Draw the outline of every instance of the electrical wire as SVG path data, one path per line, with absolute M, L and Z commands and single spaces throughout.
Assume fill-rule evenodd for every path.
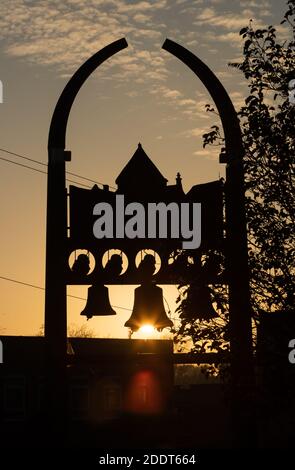
M 35 288 L 36 289 L 45 291 L 45 288 L 43 287 L 21 281 L 3 276 L 0 276 L 0 279 L 15 283 L 29 287 Z M 87 299 L 83 297 L 67 294 L 67 297 L 73 298 L 75 299 L 82 300 L 86 301 Z M 128 311 L 132 311 L 132 309 L 120 306 L 112 305 L 112 307 L 119 309 Z M 176 320 L 177 318 L 170 315 L 169 314 L 171 314 L 171 309 L 170 311 L 169 305 L 167 301 L 164 296 L 164 301 L 165 301 L 167 305 L 169 310 L 168 315 L 169 315 L 172 320 Z
M 6 153 L 40 165 L 47 167 L 47 164 L 14 152 L 12 152 L 6 149 L 0 148 L 0 152 L 1 151 Z M 33 167 L 16 162 L 12 160 L 7 159 L 3 157 L 0 157 L 0 160 L 16 165 L 23 168 L 29 169 L 38 173 L 47 174 L 47 171 L 43 171 Z M 5 280 L 26 286 L 41 290 L 45 290 L 45 288 L 13 279 L 2 276 L 0 276 L 0 279 Z M 98 184 L 103 186 L 103 183 L 98 182 L 89 178 L 70 172 L 66 171 L 66 174 L 80 178 L 93 183 Z M 66 178 L 66 181 L 88 188 L 91 188 L 91 186 Z M 68 294 L 66 296 L 80 300 L 86 300 L 85 298 Z M 171 311 L 168 303 L 166 299 L 164 298 L 168 308 L 168 315 L 171 317 L 169 318 L 176 319 L 171 316 Z M 124 307 L 118 306 L 113 306 L 113 307 L 128 311 L 132 311 L 133 310 Z M 116 189 L 115 187 L 109 186 L 112 189 Z
M 4 157 L 0 157 L 0 160 L 7 162 L 12 163 L 18 166 L 29 169 L 33 170 L 40 173 L 47 174 L 47 172 L 45 171 L 40 170 L 23 164 L 16 162 L 13 161 L 5 158 Z
M 15 283 L 29 287 L 35 288 L 36 289 L 45 291 L 45 288 L 40 286 L 38 286 L 28 283 L 14 279 L 2 276 L 0 276 L 0 279 Z M 67 297 L 69 297 L 77 299 L 86 301 L 87 300 L 86 298 L 73 295 L 67 294 Z M 124 310 L 131 311 L 131 309 L 120 306 L 111 305 L 113 306 L 111 307 L 118 308 Z
M 43 162 L 36 160 L 33 159 L 17 153 L 10 151 L 6 149 L 0 148 L 0 151 L 4 152 L 8 154 L 13 155 L 26 160 L 29 161 L 45 166 L 47 166 L 48 165 Z
M 32 170 L 36 172 L 41 173 L 47 175 L 47 172 L 45 171 L 40 170 L 17 162 L 15 162 L 11 160 L 0 157 L 0 160 L 11 163 L 24 168 Z M 91 189 L 91 186 L 87 185 L 86 185 L 83 183 L 77 182 L 73 180 L 66 178 L 66 181 L 69 182 L 74 183 L 87 188 Z
M 31 162 L 47 167 L 47 164 L 43 162 L 33 159 L 17 153 L 13 152 L 10 151 L 6 149 L 0 148 L 0 151 L 4 152 L 11 155 L 18 157 Z M 37 172 L 47 174 L 47 172 L 45 171 L 39 170 L 32 167 L 15 162 L 11 160 L 0 157 L 1 160 L 29 169 L 33 170 Z M 104 184 L 95 180 L 80 175 L 72 172 L 66 171 L 66 174 L 80 178 L 85 180 L 99 185 L 104 186 Z M 68 179 L 65 180 L 76 184 L 79 184 L 88 188 L 91 188 L 91 186 L 87 185 Z M 116 189 L 115 187 L 109 186 L 112 189 Z

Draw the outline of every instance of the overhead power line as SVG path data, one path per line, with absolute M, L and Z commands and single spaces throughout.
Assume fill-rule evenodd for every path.
M 7 162 L 12 163 L 18 166 L 29 169 L 33 170 L 40 173 L 47 174 L 47 172 L 45 171 L 40 170 L 27 165 L 26 165 L 16 162 L 13 161 L 2 157 L 0 157 L 0 160 Z
M 45 291 L 45 288 L 43 287 L 21 281 L 14 279 L 2 276 L 0 276 L 0 279 L 8 281 L 14 283 L 22 285 L 40 290 Z M 87 299 L 83 297 L 67 294 L 67 298 L 68 297 L 80 300 L 86 301 Z M 171 311 L 169 307 L 169 305 L 167 301 L 164 296 L 164 301 L 166 302 L 168 309 L 168 313 L 169 317 L 173 320 L 177 320 L 176 319 L 175 317 L 171 315 Z M 115 308 L 127 311 L 132 311 L 132 309 L 120 306 L 112 305 L 113 308 Z
M 40 170 L 36 168 L 13 161 L 2 157 L 0 157 L 0 160 L 10 163 L 11 163 L 18 166 L 35 171 L 36 172 L 41 173 L 47 175 L 47 172 L 45 171 Z M 91 188 L 91 186 L 79 182 L 66 178 L 66 181 L 69 182 L 88 188 Z
M 0 151 L 4 152 L 8 154 L 13 155 L 26 160 L 29 161 L 45 166 L 47 166 L 48 165 L 43 162 L 39 161 L 14 152 L 12 152 L 6 149 L 0 148 Z
M 35 288 L 36 289 L 45 291 L 45 288 L 40 286 L 38 286 L 28 283 L 14 279 L 2 276 L 0 276 L 0 279 L 15 283 L 29 287 Z M 86 301 L 87 300 L 86 298 L 73 295 L 67 294 L 67 297 L 69 297 L 77 299 Z M 131 309 L 120 306 L 111 305 L 113 306 L 111 307 L 118 308 L 124 310 L 131 311 Z
M 48 166 L 45 163 L 25 156 L 14 152 L 12 152 L 6 149 L 0 148 L 0 152 L 1 151 L 6 153 L 23 159 L 46 167 Z M 0 157 L 0 160 L 16 165 L 23 168 L 29 169 L 36 172 L 47 175 L 47 171 L 40 170 L 31 166 L 19 163 L 12 160 L 7 159 L 3 157 Z M 13 279 L 2 276 L 0 276 L 0 279 L 26 286 L 45 291 L 45 288 Z M 66 171 L 66 174 L 80 178 L 90 182 L 104 186 L 104 184 L 95 180 L 70 172 Z M 66 181 L 88 188 L 91 188 L 91 186 L 66 178 Z M 86 301 L 86 299 L 82 297 L 67 294 L 67 297 L 73 298 Z M 128 311 L 132 311 L 132 309 L 127 308 L 120 306 L 113 306 L 113 307 Z M 168 308 L 168 313 L 171 313 L 167 300 L 164 298 Z M 112 189 L 116 189 L 115 187 L 109 186 Z
M 14 152 L 12 152 L 6 149 L 0 148 L 0 151 L 4 152 L 22 159 L 47 167 L 47 164 L 45 163 Z M 29 169 L 33 170 L 37 172 L 47 174 L 47 171 L 43 171 L 29 166 L 18 163 L 12 160 L 6 159 L 2 157 L 0 157 L 1 160 Z M 95 180 L 80 175 L 75 173 L 66 171 L 66 174 L 94 183 L 103 186 L 104 184 Z M 79 184 L 84 187 L 91 188 L 91 186 L 68 179 L 66 179 L 66 181 L 77 184 Z M 116 189 L 115 187 L 109 186 L 112 189 Z

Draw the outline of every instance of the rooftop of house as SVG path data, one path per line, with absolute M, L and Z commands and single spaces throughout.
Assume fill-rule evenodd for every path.
M 134 185 L 137 182 L 144 185 L 152 183 L 154 186 L 165 187 L 168 180 L 164 177 L 156 166 L 148 156 L 142 147 L 143 146 L 139 143 L 137 148 L 135 152 L 131 158 L 122 170 L 116 179 L 116 183 L 118 186 L 118 191 L 124 190 L 130 186 Z

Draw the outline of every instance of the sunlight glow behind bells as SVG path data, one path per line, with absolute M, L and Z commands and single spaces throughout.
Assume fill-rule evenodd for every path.
M 141 326 L 139 330 L 139 334 L 140 332 L 142 336 L 148 337 L 154 334 L 156 330 L 155 329 L 152 325 L 148 324 L 144 324 L 146 325 Z

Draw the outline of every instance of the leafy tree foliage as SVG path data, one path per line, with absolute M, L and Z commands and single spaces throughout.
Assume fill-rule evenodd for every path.
M 228 64 L 242 73 L 248 82 L 249 92 L 244 104 L 238 112 L 245 151 L 244 166 L 245 174 L 246 203 L 251 295 L 253 317 L 257 323 L 262 312 L 285 312 L 294 310 L 295 236 L 294 222 L 295 208 L 294 168 L 295 148 L 295 104 L 290 103 L 289 90 L 290 80 L 295 79 L 295 0 L 288 0 L 287 9 L 282 22 L 290 25 L 290 41 L 278 42 L 276 28 L 271 25 L 264 29 L 254 29 L 252 22 L 239 32 L 244 40 L 242 62 Z M 195 351 L 204 350 L 204 345 L 219 350 L 227 349 L 228 325 L 227 291 L 225 286 L 214 284 L 211 288 L 211 296 L 220 318 L 208 322 L 198 318 L 197 305 L 195 315 L 188 318 L 186 310 L 186 299 L 191 287 L 187 287 L 185 292 L 181 289 L 178 308 L 181 320 L 178 336 L 183 340 L 191 337 Z M 215 124 L 208 133 L 203 136 L 204 145 L 222 145 L 224 140 L 219 127 Z M 207 253 L 201 256 L 204 264 L 204 259 L 217 254 Z M 207 105 L 207 111 L 215 113 L 213 106 Z M 220 262 L 219 273 L 222 277 L 223 264 Z

